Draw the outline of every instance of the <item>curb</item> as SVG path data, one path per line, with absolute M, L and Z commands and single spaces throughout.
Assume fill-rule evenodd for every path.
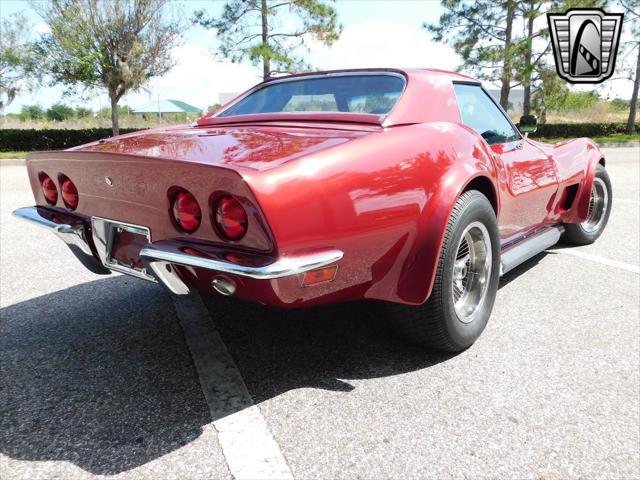
M 25 165 L 25 160 L 23 159 L 3 159 L 5 160 L 0 160 L 0 167 L 5 166 L 21 166 Z

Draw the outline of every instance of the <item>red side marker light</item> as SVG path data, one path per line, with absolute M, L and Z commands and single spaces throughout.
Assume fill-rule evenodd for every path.
M 319 284 L 331 281 L 333 281 L 336 275 L 337 270 L 337 266 L 329 266 L 331 267 L 326 267 L 309 271 L 305 273 L 303 281 L 303 286 L 310 286 Z

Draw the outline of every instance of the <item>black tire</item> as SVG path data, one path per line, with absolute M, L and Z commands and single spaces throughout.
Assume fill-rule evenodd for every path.
M 495 213 L 488 199 L 480 192 L 473 190 L 461 195 L 457 201 L 447 225 L 443 246 L 439 260 L 434 284 L 431 295 L 425 304 L 417 306 L 389 303 L 388 308 L 389 320 L 396 331 L 412 343 L 440 350 L 455 352 L 463 350 L 471 346 L 485 329 L 493 307 L 498 287 L 500 254 L 499 245 L 499 235 Z M 488 233 L 491 247 L 491 270 L 488 276 L 488 286 L 483 300 L 477 308 L 471 321 L 464 323 L 456 312 L 453 297 L 453 284 L 454 266 L 462 236 L 468 226 L 477 222 L 481 223 Z
M 585 222 L 577 224 L 565 224 L 565 231 L 562 238 L 563 241 L 576 245 L 585 245 L 593 243 L 603 232 L 608 222 L 612 205 L 612 188 L 610 179 L 606 170 L 600 163 L 597 167 L 592 191 L 597 188 L 606 189 L 606 201 L 604 206 L 598 217 L 598 222 L 595 226 L 590 223 L 590 216 Z M 590 215 L 594 206 L 590 204 Z M 590 202 L 594 201 L 592 196 Z

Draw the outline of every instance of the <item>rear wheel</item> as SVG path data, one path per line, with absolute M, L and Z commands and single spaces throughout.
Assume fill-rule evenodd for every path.
M 610 180 L 607 171 L 602 165 L 598 165 L 592 187 L 589 203 L 588 212 L 586 220 L 578 224 L 565 224 L 565 232 L 562 238 L 570 243 L 578 245 L 584 245 L 593 243 L 602 233 L 607 225 L 611 210 L 612 204 L 612 189 Z
M 496 296 L 499 273 L 499 239 L 495 214 L 489 200 L 479 191 L 464 192 L 457 201 L 447 227 L 434 284 L 430 298 L 424 305 L 414 306 L 388 304 L 390 320 L 395 329 L 405 338 L 420 345 L 448 351 L 460 351 L 472 345 L 486 327 Z

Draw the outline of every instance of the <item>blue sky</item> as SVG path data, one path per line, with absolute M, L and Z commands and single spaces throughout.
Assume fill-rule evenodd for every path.
M 357 67 L 428 67 L 454 69 L 460 62 L 458 55 L 446 45 L 436 44 L 422 27 L 422 22 L 436 22 L 442 12 L 439 0 L 338 0 L 335 4 L 340 22 L 344 28 L 341 38 L 331 47 L 313 43 L 305 57 L 314 67 L 322 69 Z M 260 69 L 249 64 L 236 65 L 213 58 L 210 52 L 217 45 L 215 33 L 199 27 L 192 27 L 184 32 L 181 45 L 175 48 L 173 54 L 177 63 L 173 70 L 162 78 L 152 80 L 145 90 L 128 94 L 121 103 L 135 107 L 160 97 L 182 100 L 200 108 L 218 102 L 220 93 L 243 91 L 260 80 Z M 18 112 L 22 105 L 38 103 L 46 107 L 61 99 L 63 91 L 61 87 L 49 87 L 22 94 L 7 108 L 7 112 Z M 0 16 L 4 17 L 19 12 L 24 13 L 34 26 L 34 36 L 45 27 L 28 0 L 0 0 Z M 204 9 L 214 16 L 220 12 L 225 2 L 219 0 L 184 0 L 175 2 L 173 6 L 181 16 L 190 17 L 194 10 Z M 65 103 L 88 106 L 95 110 L 109 105 L 106 95 L 100 93 L 63 99 Z M 628 97 L 626 84 L 614 85 L 615 92 Z M 292 21 L 285 17 L 282 22 Z

